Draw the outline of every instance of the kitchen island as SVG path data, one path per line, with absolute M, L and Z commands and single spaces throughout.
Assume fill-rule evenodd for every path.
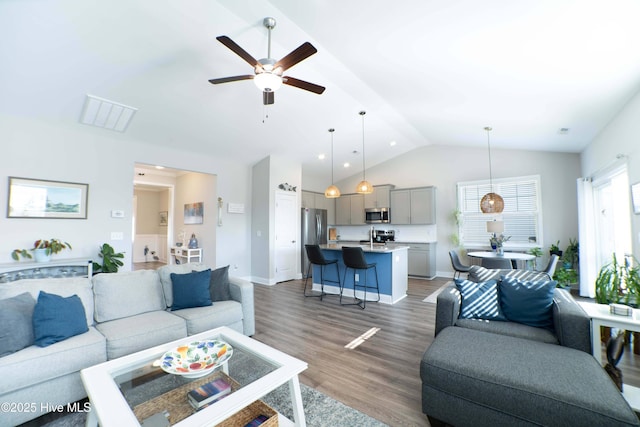
M 408 282 L 408 250 L 409 246 L 397 244 L 383 244 L 365 245 L 355 243 L 339 242 L 319 246 L 327 260 L 338 260 L 338 264 L 341 284 L 344 279 L 344 296 L 348 297 L 353 296 L 353 270 L 349 271 L 345 278 L 345 266 L 342 260 L 342 247 L 346 246 L 350 247 L 359 246 L 363 248 L 367 263 L 376 263 L 380 293 L 380 302 L 389 304 L 393 304 L 406 297 Z M 313 265 L 313 289 L 320 292 L 320 266 Z M 325 283 L 324 289 L 327 294 L 340 294 L 340 288 L 332 283 Z M 374 269 L 368 269 L 366 278 L 368 285 L 375 285 Z M 325 278 L 335 279 L 335 271 L 333 267 L 325 268 Z M 369 290 L 366 295 L 368 301 L 377 299 L 377 295 Z M 361 299 L 364 295 L 364 291 L 357 291 L 356 295 Z M 358 271 L 357 274 L 364 274 L 364 271 Z

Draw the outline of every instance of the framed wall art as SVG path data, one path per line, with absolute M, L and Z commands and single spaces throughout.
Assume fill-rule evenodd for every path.
M 159 214 L 159 225 L 162 226 L 167 226 L 168 224 L 168 211 L 160 211 Z
M 193 203 L 184 204 L 184 224 L 203 224 L 204 210 L 203 206 L 203 202 L 199 202 Z
M 7 211 L 7 218 L 87 219 L 88 184 L 14 177 L 9 177 L 9 185 Z

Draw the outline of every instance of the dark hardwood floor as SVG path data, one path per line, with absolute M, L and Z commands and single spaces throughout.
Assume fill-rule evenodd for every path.
M 255 285 L 256 319 L 256 339 L 307 362 L 309 367 L 301 376 L 301 382 L 318 390 L 389 425 L 396 426 L 429 426 L 428 422 L 421 410 L 421 383 L 419 375 L 419 363 L 423 353 L 432 341 L 434 332 L 435 304 L 424 303 L 423 299 L 444 285 L 449 279 L 422 280 L 409 279 L 408 297 L 393 305 L 368 302 L 364 311 L 356 306 L 340 306 L 337 296 L 325 296 L 322 301 L 314 297 L 306 299 L 303 295 L 303 282 L 298 280 L 278 284 L 274 286 Z M 354 349 L 345 349 L 346 345 L 372 328 L 381 329 Z

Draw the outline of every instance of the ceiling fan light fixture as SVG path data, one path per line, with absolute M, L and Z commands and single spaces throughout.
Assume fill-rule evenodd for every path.
M 282 77 L 279 76 L 270 72 L 264 72 L 256 75 L 253 80 L 256 86 L 262 91 L 270 92 L 274 92 L 282 86 L 283 82 Z
M 334 185 L 334 169 L 333 162 L 334 158 L 333 151 L 333 132 L 336 130 L 333 128 L 328 129 L 331 135 L 331 185 L 326 189 L 324 194 L 326 198 L 339 198 L 341 195 L 340 191 L 337 186 Z

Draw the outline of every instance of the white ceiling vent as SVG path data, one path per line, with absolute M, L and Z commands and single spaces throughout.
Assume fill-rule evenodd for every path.
M 80 119 L 81 123 L 108 129 L 120 132 L 124 132 L 127 128 L 137 109 L 115 102 L 91 95 L 87 94 Z

